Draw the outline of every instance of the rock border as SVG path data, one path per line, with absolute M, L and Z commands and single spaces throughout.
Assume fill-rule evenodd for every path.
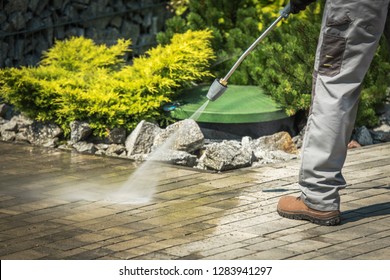
M 0 107 L 0 141 L 28 143 L 32 145 L 76 151 L 80 153 L 85 153 L 124 158 L 137 161 L 150 160 L 168 162 L 172 164 L 190 167 L 204 170 L 223 171 L 278 162 L 286 161 L 298 158 L 305 129 L 292 139 L 289 133 L 281 131 L 272 135 L 257 138 L 243 137 L 239 140 L 233 140 L 213 141 L 206 139 L 202 130 L 195 121 L 190 119 L 179 121 L 163 129 L 157 125 L 144 120 L 140 122 L 134 130 L 127 136 L 125 129 L 115 128 L 110 131 L 107 137 L 103 138 L 94 137 L 92 129 L 86 121 L 73 121 L 70 125 L 70 139 L 65 139 L 62 130 L 56 124 L 38 122 L 30 119 L 23 115 L 14 111 L 12 106 L 2 103 Z M 390 141 L 390 104 L 381 118 L 381 125 L 371 130 L 363 126 L 355 129 L 349 148 L 357 147 Z

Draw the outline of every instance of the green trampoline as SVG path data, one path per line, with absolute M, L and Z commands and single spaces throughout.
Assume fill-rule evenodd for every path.
M 274 133 L 281 130 L 292 131 L 293 121 L 286 114 L 282 108 L 272 100 L 270 96 L 266 95 L 260 87 L 254 86 L 247 86 L 229 85 L 228 90 L 219 98 L 215 101 L 210 101 L 202 113 L 196 120 L 201 127 L 224 132 L 239 136 L 246 136 L 257 137 Z M 179 102 L 181 104 L 169 112 L 172 117 L 179 120 L 191 118 L 198 109 L 208 101 L 206 96 L 210 86 L 205 85 L 193 88 L 183 93 L 182 98 Z

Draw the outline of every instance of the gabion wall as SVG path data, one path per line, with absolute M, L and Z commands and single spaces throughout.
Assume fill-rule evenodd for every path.
M 60 40 L 75 36 L 82 36 L 93 39 L 96 43 L 115 44 L 118 38 L 132 39 L 133 55 L 138 55 L 155 44 L 155 34 L 162 30 L 165 21 L 169 16 L 167 1 L 154 0 L 37 0 L 0 0 L 0 67 L 8 67 L 26 65 L 35 65 L 39 62 L 42 52 L 51 47 L 56 39 Z

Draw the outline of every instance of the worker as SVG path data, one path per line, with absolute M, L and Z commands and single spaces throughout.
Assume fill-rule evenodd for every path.
M 346 187 L 346 182 L 342 174 L 342 168 L 346 158 L 347 148 L 354 126 L 362 83 L 375 53 L 381 36 L 384 31 L 390 0 L 327 0 L 325 5 L 321 29 L 316 53 L 313 77 L 312 100 L 303 143 L 299 176 L 299 184 L 301 193 L 298 197 L 292 196 L 285 196 L 280 199 L 277 206 L 278 214 L 285 218 L 306 220 L 321 225 L 338 225 L 341 220 L 339 191 Z M 290 0 L 291 13 L 296 14 L 303 10 L 315 0 Z M 389 35 L 390 29 L 384 33 Z

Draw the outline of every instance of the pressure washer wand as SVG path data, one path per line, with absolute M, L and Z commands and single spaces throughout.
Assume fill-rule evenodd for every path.
M 252 44 L 239 58 L 224 78 L 220 79 L 216 79 L 211 86 L 207 94 L 207 98 L 212 101 L 214 101 L 218 98 L 225 92 L 227 88 L 227 84 L 228 80 L 242 62 L 253 50 L 277 25 L 281 20 L 288 17 L 291 10 L 289 2 L 280 12 L 279 16 Z

